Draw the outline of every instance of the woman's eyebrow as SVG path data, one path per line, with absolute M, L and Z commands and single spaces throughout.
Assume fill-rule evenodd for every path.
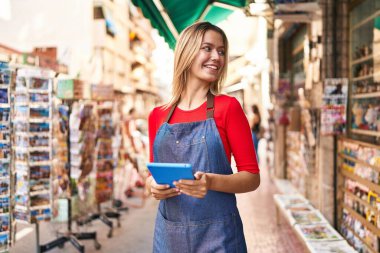
M 202 42 L 202 45 L 206 45 L 215 46 L 214 44 L 207 42 Z M 224 44 L 223 46 L 219 46 L 218 48 L 224 48 Z

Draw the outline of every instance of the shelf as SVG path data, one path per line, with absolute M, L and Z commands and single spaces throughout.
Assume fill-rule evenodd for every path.
M 339 136 L 339 140 L 353 143 L 364 146 L 372 148 L 379 149 L 379 146 L 373 144 L 360 141 L 348 138 L 344 136 Z
M 375 55 L 372 54 L 370 55 L 356 59 L 351 61 L 351 65 L 356 65 L 356 64 L 364 62 L 373 58 L 375 58 L 379 56 L 380 56 L 380 54 L 377 54 Z
M 364 205 L 368 208 L 372 210 L 377 215 L 379 215 L 379 211 L 374 207 L 370 205 L 367 201 L 365 201 L 358 197 L 354 194 L 346 189 L 345 190 L 345 194 L 346 194 L 351 198 L 359 202 L 363 205 Z
M 359 129 L 351 129 L 351 132 L 357 134 L 367 135 L 372 136 L 380 137 L 380 132 L 378 131 L 363 130 Z
M 370 16 L 353 26 L 352 27 L 350 30 L 351 33 L 355 30 L 359 28 L 369 22 L 374 19 L 378 16 L 380 15 L 380 11 L 376 11 L 373 15 Z
M 376 227 L 376 226 L 369 222 L 363 217 L 347 205 L 343 203 L 343 207 L 356 219 L 358 220 L 367 228 L 373 233 L 379 237 L 380 235 L 380 229 Z
M 375 184 L 361 177 L 347 171 L 343 170 L 341 170 L 341 174 L 346 177 L 358 182 L 366 186 L 377 193 L 378 194 L 380 194 L 380 185 Z
M 372 165 L 364 161 L 359 160 L 353 157 L 340 153 L 339 152 L 338 156 L 351 161 L 371 168 L 379 172 L 380 172 L 380 167 Z
M 380 76 L 380 72 L 378 72 L 368 75 L 358 77 L 352 78 L 352 80 L 353 82 L 365 80 L 376 76 Z
M 378 92 L 365 93 L 352 95 L 352 98 L 358 99 L 361 98 L 365 98 L 380 97 L 380 91 Z
M 373 247 L 371 246 L 351 228 L 347 223 L 343 223 L 346 228 L 347 229 L 351 231 L 353 235 L 365 244 L 368 250 L 369 249 L 371 252 L 372 253 L 376 253 L 377 251 L 373 249 Z

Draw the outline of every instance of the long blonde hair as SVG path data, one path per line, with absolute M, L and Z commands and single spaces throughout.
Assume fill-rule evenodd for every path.
M 187 77 L 192 64 L 201 46 L 204 35 L 209 29 L 219 33 L 222 37 L 225 50 L 225 63 L 221 71 L 221 74 L 217 80 L 211 83 L 210 89 L 213 94 L 219 94 L 223 83 L 226 77 L 228 64 L 228 41 L 224 31 L 220 28 L 208 22 L 197 22 L 182 31 L 177 42 L 174 53 L 174 71 L 172 85 L 172 98 L 167 107 L 169 107 L 178 102 L 187 82 Z

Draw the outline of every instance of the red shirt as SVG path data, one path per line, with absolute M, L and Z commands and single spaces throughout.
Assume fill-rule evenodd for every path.
M 229 162 L 231 162 L 231 155 L 233 154 L 235 159 L 238 171 L 247 171 L 253 173 L 259 173 L 259 169 L 255 153 L 251 130 L 248 121 L 240 104 L 236 99 L 236 98 L 225 95 L 215 96 L 214 115 L 214 119 L 224 147 Z M 177 107 L 174 111 L 169 123 L 169 124 L 190 122 L 206 120 L 206 109 L 207 103 L 205 102 L 199 107 L 192 110 L 184 111 Z M 150 161 L 153 162 L 153 143 L 157 132 L 159 128 L 164 122 L 169 112 L 170 108 L 165 109 L 161 106 L 153 109 L 149 116 L 149 130 L 150 152 Z

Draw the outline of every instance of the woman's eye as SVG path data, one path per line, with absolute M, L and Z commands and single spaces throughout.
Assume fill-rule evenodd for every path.
M 218 54 L 221 56 L 225 56 L 225 52 L 223 51 L 218 51 Z
M 210 50 L 212 49 L 208 46 L 202 48 L 204 49 L 204 50 L 208 52 L 212 51 Z

